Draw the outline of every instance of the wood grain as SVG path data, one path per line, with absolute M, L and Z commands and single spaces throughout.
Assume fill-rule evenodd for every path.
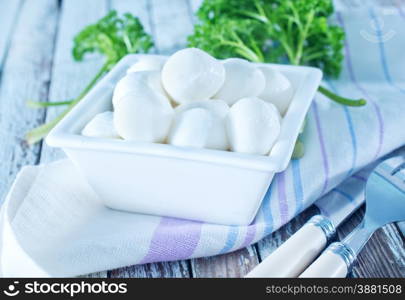
M 19 9 L 21 4 L 21 0 L 15 0 L 13 1 L 0 1 L 0 18 L 1 22 L 0 39 L 0 70 L 1 70 L 4 58 L 7 52 L 8 47 L 11 35 L 12 35 L 14 27 L 17 21 Z
M 58 17 L 58 4 L 56 0 L 42 0 L 34 1 L 25 1 L 21 9 L 11 41 L 7 57 L 5 61 L 1 83 L 0 94 L 0 199 L 3 199 L 11 183 L 22 166 L 29 164 L 35 164 L 38 160 L 40 145 L 29 147 L 24 140 L 26 132 L 42 123 L 45 115 L 44 111 L 31 109 L 26 106 L 26 101 L 30 99 L 36 100 L 41 99 L 47 99 L 52 65 L 53 49 Z
M 199 8 L 203 2 L 205 0 L 189 0 L 189 4 L 191 8 L 192 12 L 194 12 L 195 13 Z
M 52 78 L 49 95 L 49 101 L 59 101 L 73 98 L 77 96 L 94 76 L 103 63 L 103 58 L 97 55 L 91 55 L 87 57 L 81 62 L 75 62 L 71 54 L 74 36 L 87 25 L 96 21 L 107 13 L 107 0 L 94 1 L 68 0 L 62 2 L 58 35 L 56 42 L 54 62 L 52 72 Z M 41 163 L 52 161 L 65 156 L 60 149 L 48 147 L 44 141 L 41 156 Z M 46 110 L 46 122 L 50 121 L 58 115 L 66 107 L 51 107 Z
M 402 234 L 403 239 L 405 239 L 405 222 L 403 221 L 404 222 L 399 222 L 398 221 L 397 226 L 399 230 Z
M 257 252 L 255 247 L 251 246 L 246 248 L 245 248 L 226 254 L 208 257 L 197 258 L 191 260 L 192 274 L 194 278 L 236 278 L 243 277 L 259 263 Z
M 123 268 L 116 269 L 108 272 L 108 277 L 113 278 L 186 278 L 190 277 L 190 271 L 188 266 L 187 261 L 180 261 L 176 262 L 165 262 L 148 264 L 131 266 Z
M 187 0 L 173 0 L 169 1 L 165 0 L 151 0 L 151 8 L 152 22 L 154 30 L 154 39 L 158 53 L 163 54 L 170 54 L 186 46 L 187 36 L 192 33 L 193 28 L 192 17 L 189 4 Z

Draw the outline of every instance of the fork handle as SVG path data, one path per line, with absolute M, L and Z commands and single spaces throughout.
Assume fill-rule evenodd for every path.
M 315 216 L 278 248 L 265 259 L 249 273 L 245 276 L 246 278 L 271 277 L 297 277 L 317 256 L 324 248 L 326 246 L 328 238 L 333 234 L 334 228 L 330 228 L 332 225 L 329 220 L 322 216 Z
M 340 242 L 337 242 L 332 244 L 320 255 L 318 259 L 309 266 L 298 278 L 343 278 L 347 276 L 355 259 L 355 256 L 352 250 L 344 244 Z

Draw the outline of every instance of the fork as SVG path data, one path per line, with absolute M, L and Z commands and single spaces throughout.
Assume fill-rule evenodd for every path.
M 398 176 L 405 167 L 405 162 L 403 162 L 393 169 L 384 161 L 372 172 L 367 182 L 366 189 L 366 211 L 362 222 L 344 239 L 340 242 L 333 243 L 321 254 L 319 258 L 308 267 L 299 277 L 346 277 L 350 271 L 358 255 L 372 235 L 376 230 L 385 225 L 394 222 L 405 220 L 405 188 L 404 181 Z

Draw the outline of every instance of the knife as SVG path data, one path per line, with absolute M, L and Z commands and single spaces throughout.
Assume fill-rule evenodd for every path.
M 315 202 L 315 206 L 319 209 L 319 214 L 314 216 L 284 243 L 266 258 L 249 273 L 245 276 L 246 278 L 281 277 L 296 277 L 306 269 L 326 246 L 329 240 L 334 236 L 336 228 L 364 203 L 364 190 L 367 177 L 372 168 L 367 168 L 367 171 L 363 171 L 350 178 L 347 183 L 354 191 L 350 195 L 341 190 L 336 188 Z

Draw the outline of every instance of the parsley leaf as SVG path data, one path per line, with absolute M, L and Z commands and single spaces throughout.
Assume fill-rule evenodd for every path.
M 333 5 L 331 0 L 205 0 L 197 13 L 199 21 L 195 26 L 194 33 L 188 38 L 189 46 L 200 48 L 218 58 L 240 57 L 255 62 L 289 63 L 295 65 L 309 65 L 321 68 L 326 76 L 337 78 L 341 71 L 343 58 L 342 49 L 345 36 L 343 31 L 339 26 L 328 24 L 328 18 L 333 12 Z M 319 91 L 333 100 L 345 105 L 360 106 L 366 103 L 364 99 L 354 100 L 341 97 L 321 86 Z
M 110 11 L 106 16 L 102 18 L 94 24 L 89 25 L 76 35 L 74 39 L 74 45 L 72 51 L 73 58 L 77 61 L 82 61 L 88 53 L 98 53 L 104 56 L 105 60 L 103 65 L 83 91 L 73 100 L 54 102 L 37 102 L 29 101 L 30 107 L 44 107 L 62 105 L 67 105 L 66 109 L 57 117 L 53 120 L 28 132 L 26 138 L 27 142 L 30 144 L 36 143 L 46 136 L 51 129 L 78 103 L 96 83 L 102 77 L 123 57 L 128 54 L 135 53 L 147 53 L 153 46 L 152 37 L 145 32 L 141 23 L 138 18 L 128 13 L 124 14 L 120 19 L 116 11 Z

